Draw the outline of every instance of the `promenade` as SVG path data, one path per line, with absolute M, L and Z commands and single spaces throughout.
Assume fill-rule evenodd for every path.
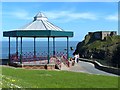
M 94 64 L 88 62 L 80 61 L 79 62 L 75 64 L 75 66 L 69 68 L 65 68 L 62 70 L 66 70 L 76 72 L 80 72 L 92 74 L 103 75 L 116 76 L 117 76 L 117 75 L 109 73 L 99 70 L 94 67 Z

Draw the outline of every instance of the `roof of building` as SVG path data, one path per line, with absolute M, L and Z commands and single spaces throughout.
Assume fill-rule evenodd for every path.
M 4 37 L 73 37 L 73 32 L 69 31 L 65 31 L 57 26 L 48 21 L 47 17 L 42 13 L 38 13 L 34 18 L 34 20 L 28 24 L 18 29 L 17 29 L 10 31 L 4 31 L 3 34 Z
M 21 27 L 18 29 L 16 30 L 51 30 L 58 31 L 62 31 L 64 30 L 59 27 L 55 25 L 48 21 L 48 19 L 44 14 L 40 12 L 41 13 L 39 13 L 35 16 L 33 21 L 29 23 L 22 27 Z

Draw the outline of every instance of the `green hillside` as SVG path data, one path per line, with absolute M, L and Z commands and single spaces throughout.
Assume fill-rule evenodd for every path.
M 100 40 L 93 40 L 91 43 L 90 40 L 91 39 L 90 36 L 86 36 L 86 39 L 82 42 L 84 42 L 84 46 L 83 47 L 85 46 L 85 48 L 92 49 L 96 48 L 97 49 L 102 49 L 102 50 L 106 49 L 113 50 L 118 44 L 119 42 L 120 44 L 120 36 L 111 36 L 113 37 L 109 36 L 105 38 L 107 39 L 102 41 Z
M 112 62 L 111 62 L 113 54 L 114 54 L 114 52 L 116 49 L 120 44 L 120 36 L 116 35 L 117 36 L 108 36 L 104 38 L 106 39 L 102 40 L 99 40 L 92 37 L 94 36 L 87 34 L 89 35 L 86 35 L 84 40 L 81 42 L 79 42 L 74 53 L 75 55 L 75 53 L 79 53 L 80 55 L 80 57 L 87 58 L 97 59 L 95 60 L 99 59 L 97 60 L 101 62 L 100 63 L 107 65 L 107 64 L 111 65 Z

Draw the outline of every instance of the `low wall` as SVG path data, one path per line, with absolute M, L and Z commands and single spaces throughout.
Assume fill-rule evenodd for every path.
M 22 68 L 29 69 L 47 69 L 46 65 L 23 65 Z
M 87 62 L 93 63 L 95 67 L 96 68 L 100 70 L 104 70 L 103 71 L 115 74 L 120 75 L 120 69 L 108 66 L 105 66 L 94 60 L 85 59 L 83 58 L 79 58 L 79 60 Z
M 27 69 L 41 69 L 54 70 L 55 68 L 55 64 L 41 64 L 37 65 L 36 63 L 36 65 L 28 64 L 25 65 L 25 64 L 11 63 L 8 65 L 15 67 L 19 67 Z
M 55 68 L 55 64 L 42 64 L 38 65 L 23 65 L 22 68 L 29 69 L 41 69 L 54 70 Z

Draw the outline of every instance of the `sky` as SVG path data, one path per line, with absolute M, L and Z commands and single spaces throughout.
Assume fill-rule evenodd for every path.
M 65 30 L 66 31 L 73 31 L 74 33 L 74 37 L 69 40 L 74 41 L 82 41 L 87 33 L 90 32 L 98 31 L 103 30 L 103 31 L 114 30 L 118 31 L 118 3 L 116 2 L 2 2 L 2 10 L 0 13 L 1 16 L 2 14 L 2 28 L 0 32 L 2 35 L 3 31 L 9 31 L 13 29 L 16 29 L 23 26 L 28 23 L 32 21 L 34 16 L 38 13 L 41 12 L 45 14 L 49 21 Z M 0 34 L 0 39 L 1 37 L 3 41 L 8 40 L 8 38 L 6 38 L 1 35 Z
M 0 0 L 3 2 L 119 2 L 119 0 L 43 0 L 45 1 L 41 0 Z

